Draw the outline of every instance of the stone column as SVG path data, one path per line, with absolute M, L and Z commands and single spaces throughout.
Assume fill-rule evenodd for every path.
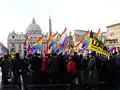
M 18 53 L 19 51 L 19 44 L 17 44 L 19 43 L 15 44 L 15 52 Z
M 11 44 L 8 44 L 8 45 L 9 55 L 11 51 Z
M 25 44 L 21 43 L 21 55 L 24 56 L 24 45 Z

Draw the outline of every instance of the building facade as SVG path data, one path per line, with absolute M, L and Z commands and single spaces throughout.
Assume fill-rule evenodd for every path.
M 14 52 L 17 53 L 18 52 L 23 56 L 25 51 L 24 44 L 25 38 L 26 40 L 26 34 L 28 36 L 29 40 L 28 42 L 32 45 L 33 45 L 33 43 L 37 40 L 43 35 L 42 31 L 40 27 L 36 22 L 34 18 L 33 17 L 32 23 L 29 25 L 28 26 L 26 30 L 25 35 L 24 33 L 20 33 L 20 34 L 15 32 L 14 29 L 12 33 L 9 33 L 7 40 L 8 50 L 10 55 L 11 50 L 14 49 Z M 47 37 L 46 34 L 45 37 Z M 44 42 L 46 40 L 45 38 Z
M 109 46 L 116 47 L 120 47 L 120 23 L 115 23 L 117 24 L 114 24 L 107 26 L 107 31 L 105 37 L 104 35 L 105 39 L 105 43 L 109 44 Z

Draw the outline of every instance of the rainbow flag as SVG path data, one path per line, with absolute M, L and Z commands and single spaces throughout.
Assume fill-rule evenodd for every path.
M 109 48 L 108 52 L 112 53 L 112 52 L 116 50 L 116 48 L 114 47 L 110 47 L 112 48 Z
M 52 53 L 51 48 L 48 48 L 47 52 L 45 52 L 49 54 Z
M 64 44 L 67 40 L 66 36 L 67 38 L 66 32 L 67 34 L 67 28 L 65 28 L 61 35 L 60 36 L 60 37 L 57 41 L 58 46 L 57 44 L 58 48 L 62 48 L 60 50 L 64 48 Z
M 33 45 L 34 46 L 36 46 L 43 43 L 43 36 L 39 38 Z
M 87 39 L 90 34 L 90 33 L 91 32 L 87 31 L 82 38 L 77 44 L 76 46 L 75 44 L 75 48 L 78 48 L 80 45 L 81 44 L 85 41 L 86 37 Z
M 67 36 L 67 29 L 65 27 L 65 29 L 60 36 L 60 43 L 63 44 L 64 40 Z
M 49 47 L 53 46 L 56 42 L 58 38 L 57 39 L 58 32 L 56 32 L 52 37 L 49 43 Z
M 43 47 L 43 36 L 39 38 L 33 45 L 32 49 L 39 49 Z
M 58 33 L 57 31 L 56 33 L 51 36 L 50 40 L 51 40 L 57 37 Z
M 75 51 L 73 46 L 71 44 L 69 48 L 74 54 Z
M 28 43 L 27 51 L 31 51 L 31 45 L 32 44 Z
M 86 50 L 83 48 L 79 48 L 78 51 L 78 53 L 82 53 Z
M 67 28 L 66 27 L 60 36 L 60 38 L 67 32 Z
M 88 32 L 85 36 L 82 44 L 82 48 L 86 47 L 89 43 L 90 37 L 90 32 Z
M 69 39 L 67 35 L 68 34 L 64 35 L 64 36 L 60 42 L 62 44 L 60 44 L 63 49 L 64 47 L 64 45 Z

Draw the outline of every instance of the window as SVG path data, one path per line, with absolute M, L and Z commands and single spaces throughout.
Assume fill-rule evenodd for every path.
M 114 33 L 110 33 L 110 36 L 114 36 Z
M 112 44 L 112 41 L 110 41 L 110 44 Z
M 12 36 L 13 40 L 15 37 L 16 36 Z

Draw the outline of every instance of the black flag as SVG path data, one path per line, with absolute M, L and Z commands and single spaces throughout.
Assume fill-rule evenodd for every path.
M 92 29 L 90 33 L 90 38 L 93 38 L 93 34 Z

